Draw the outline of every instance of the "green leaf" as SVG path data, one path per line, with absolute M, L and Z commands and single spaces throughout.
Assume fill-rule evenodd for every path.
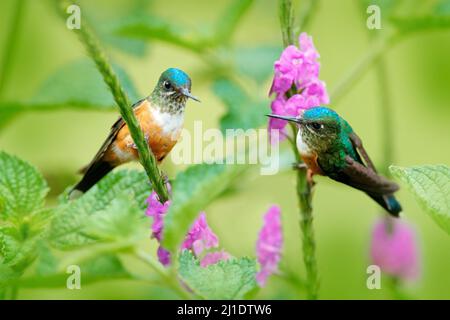
M 230 185 L 245 168 L 245 166 L 221 164 L 214 164 L 210 165 L 204 164 L 190 166 L 186 171 L 179 173 L 173 185 L 173 196 L 171 205 L 164 221 L 165 225 L 163 235 L 163 241 L 164 247 L 173 252 L 177 249 L 193 222 L 198 216 L 199 212 L 205 209 L 207 205 L 227 189 Z
M 116 31 L 118 35 L 139 39 L 149 39 L 163 41 L 196 52 L 202 52 L 209 43 L 207 37 L 197 32 L 189 31 L 191 28 L 182 27 L 166 21 L 158 17 L 154 16 L 149 17 L 145 16 L 138 16 L 123 22 L 117 29 Z
M 60 205 L 56 210 L 56 215 L 52 223 L 49 236 L 53 245 L 61 249 L 67 249 L 77 247 L 97 241 L 83 232 L 88 221 L 95 215 L 104 215 L 104 210 L 108 208 L 115 199 L 124 195 L 132 199 L 132 204 L 140 209 L 144 210 L 145 206 L 145 200 L 149 195 L 152 190 L 145 172 L 133 170 L 121 170 L 109 174 L 79 199 Z
M 450 234 L 450 168 L 446 165 L 421 165 L 423 166 L 405 167 L 391 166 L 390 170 L 392 174 L 400 179 L 405 183 L 421 204 L 440 227 Z
M 33 212 L 42 208 L 48 189 L 47 185 L 41 174 L 32 166 L 24 161 L 16 157 L 0 151 L 0 219 L 19 218 L 29 215 Z
M 6 223 L 0 227 L 0 256 L 5 264 L 19 271 L 23 270 L 32 263 L 37 256 L 38 252 L 37 248 L 37 244 L 45 237 L 53 212 L 50 208 L 45 210 L 38 211 L 18 222 L 12 223 Z
M 266 80 L 273 72 L 273 64 L 279 57 L 281 53 L 281 46 L 258 46 L 260 47 L 242 48 L 237 49 L 235 54 L 237 67 L 238 69 L 243 75 L 248 76 L 256 80 L 260 84 Z
M 123 196 L 119 196 L 118 198 L 113 200 L 110 206 L 109 206 L 104 210 L 97 213 L 89 218 L 84 229 L 84 233 L 91 238 L 101 241 L 132 240 L 138 241 L 145 237 L 148 233 L 149 227 L 146 223 L 145 216 L 142 209 L 137 206 L 133 201 Z
M 105 256 L 100 256 L 84 263 L 80 264 L 81 276 L 81 288 L 85 285 L 100 281 L 118 279 L 131 279 L 132 277 L 128 271 L 125 268 L 120 260 L 114 255 L 103 255 Z M 24 277 L 18 280 L 17 284 L 22 287 L 31 288 L 52 288 L 65 287 L 67 283 L 67 280 L 70 274 L 63 272 L 59 272 L 53 273 L 35 275 Z
M 256 272 L 256 263 L 254 259 L 244 258 L 237 259 L 233 258 L 225 261 L 220 261 L 216 264 L 210 265 L 206 267 L 201 267 L 199 262 L 190 251 L 185 250 L 180 254 L 179 263 L 179 272 L 180 276 L 190 289 L 203 298 L 208 299 L 242 299 L 246 293 L 254 289 L 256 286 L 255 276 Z
M 74 107 L 86 109 L 111 110 L 115 109 L 115 103 L 112 95 L 103 81 L 102 77 L 96 68 L 93 62 L 87 59 L 81 59 L 72 62 L 58 70 L 47 79 L 35 96 L 29 103 L 33 106 L 33 110 L 68 107 Z M 113 68 L 119 78 L 120 82 L 132 101 L 138 101 L 138 94 L 131 81 L 123 69 L 114 64 Z
M 216 43 L 221 44 L 224 42 L 228 42 L 235 31 L 239 22 L 241 21 L 244 15 L 250 8 L 254 1 L 255 0 L 234 0 L 232 4 L 228 7 L 224 14 L 219 18 L 216 28 L 215 35 Z
M 450 16 L 444 15 L 426 15 L 428 16 L 410 17 L 391 17 L 390 22 L 404 35 L 424 31 L 441 30 L 445 30 L 450 28 Z
M 235 83 L 225 79 L 219 79 L 213 85 L 213 91 L 224 104 L 227 108 L 226 114 L 221 118 L 220 123 L 221 129 L 224 133 L 226 129 L 245 129 L 257 128 L 263 125 L 267 120 L 263 113 L 268 110 L 269 101 L 257 101 L 251 98 Z

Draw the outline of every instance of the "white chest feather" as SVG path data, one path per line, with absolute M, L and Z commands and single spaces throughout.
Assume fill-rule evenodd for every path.
M 311 150 L 302 138 L 302 132 L 300 128 L 297 135 L 297 137 L 296 142 L 298 151 L 303 155 L 306 156 L 313 154 Z
M 162 128 L 162 133 L 169 135 L 174 139 L 179 135 L 183 126 L 184 120 L 184 114 L 185 113 L 181 112 L 174 114 L 167 112 L 162 112 L 156 109 L 152 109 L 151 112 L 154 119 L 158 126 Z

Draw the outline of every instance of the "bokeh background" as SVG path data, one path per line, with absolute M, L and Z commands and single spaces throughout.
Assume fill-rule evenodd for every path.
M 416 34 L 406 38 L 383 55 L 386 65 L 393 128 L 394 164 L 404 166 L 423 164 L 449 163 L 450 79 L 450 29 Z M 370 237 L 373 223 L 381 214 L 379 209 L 366 195 L 318 176 L 314 199 L 314 208 L 318 263 L 321 282 L 320 297 L 326 299 L 381 299 L 390 297 L 387 290 L 367 290 L 366 284 Z M 26 110 L 0 129 L 0 149 L 16 155 L 35 165 L 44 175 L 51 187 L 49 206 L 56 202 L 56 196 L 79 178 L 75 172 L 92 158 L 117 116 L 117 111 L 81 110 L 69 106 L 55 110 Z M 294 175 L 289 170 L 274 176 L 259 176 L 256 170 L 240 180 L 235 192 L 216 201 L 207 208 L 209 224 L 219 237 L 223 248 L 236 256 L 255 256 L 255 243 L 263 214 L 271 204 L 276 203 L 282 207 L 285 241 L 283 265 L 294 273 L 305 274 L 302 259 Z M 32 101 L 47 78 L 66 65 L 85 56 L 84 50 L 77 38 L 66 29 L 49 1 L 25 1 L 22 25 L 16 37 L 16 48 L 10 60 L 10 71 L 1 98 L 8 101 Z M 221 116 L 225 113 L 225 105 L 213 94 L 208 66 L 211 62 L 189 51 L 162 41 L 149 40 L 141 54 L 130 54 L 111 46 L 105 46 L 111 58 L 125 70 L 133 81 L 141 98 L 148 95 L 160 73 L 168 67 L 178 67 L 190 74 L 193 81 L 193 93 L 201 98 L 203 104 L 188 103 L 185 127 L 191 130 L 194 120 L 202 120 L 204 128 L 217 127 Z M 321 56 L 321 78 L 331 90 L 371 45 L 371 31 L 367 30 L 365 7 L 356 1 L 349 0 L 337 1 L 320 1 L 308 29 Z M 412 195 L 403 188 L 397 195 L 404 208 L 404 217 L 416 228 L 421 255 L 421 277 L 405 289 L 411 297 L 423 299 L 450 299 L 450 242 L 448 237 L 419 207 Z M 82 19 L 88 16 L 92 25 L 100 27 L 119 20 L 136 5 L 141 11 L 207 34 L 228 5 L 228 1 L 159 1 L 97 0 L 82 2 Z M 336 105 L 331 100 L 331 106 L 347 119 L 362 138 L 375 163 L 379 166 L 383 164 L 382 126 L 383 116 L 380 106 L 379 84 L 372 67 Z M 83 286 L 81 290 L 53 289 L 20 289 L 18 299 L 154 299 L 175 297 L 168 289 L 135 282 L 114 280 Z M 272 47 L 281 52 L 282 44 L 277 11 L 277 2 L 273 0 L 256 0 L 239 23 L 230 43 L 236 48 Z M 256 298 L 295 299 L 305 295 L 281 279 L 273 278 Z M 0 10 L 4 17 L 0 21 L 0 45 L 5 46 L 15 1 L 0 1 Z M 260 115 L 269 111 L 270 100 L 266 97 L 271 83 L 268 77 L 264 82 L 249 86 L 253 95 L 267 102 Z M 420 1 L 421 5 L 413 8 L 405 5 L 399 9 L 399 14 L 419 14 L 436 5 L 438 1 Z M 163 169 L 172 177 L 182 169 L 167 161 Z M 133 268 L 140 268 L 138 261 L 125 261 Z M 273 65 L 270 61 L 260 68 L 270 71 Z M 147 243 L 148 250 L 155 251 L 154 244 Z M 72 90 L 70 84 L 60 90 Z M 303 0 L 297 6 L 301 11 Z

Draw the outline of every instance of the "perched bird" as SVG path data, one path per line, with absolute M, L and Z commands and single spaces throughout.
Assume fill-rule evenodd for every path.
M 312 176 L 315 174 L 327 176 L 332 179 L 350 186 L 366 193 L 392 215 L 397 217 L 402 209 L 399 203 L 393 195 L 399 188 L 397 184 L 378 174 L 372 162 L 364 148 L 360 139 L 349 124 L 334 111 L 326 107 L 321 106 L 306 110 L 297 118 L 270 114 L 269 117 L 281 119 L 296 123 L 299 129 L 296 141 L 297 147 L 308 173 L 307 178 L 312 184 Z
M 183 126 L 185 106 L 188 98 L 199 101 L 196 97 L 191 94 L 191 80 L 186 73 L 179 69 L 171 68 L 162 73 L 152 93 L 147 97 L 135 103 L 132 107 L 150 148 L 159 164 L 163 160 L 175 145 L 180 135 Z M 77 191 L 86 192 L 104 176 L 117 166 L 138 159 L 138 151 L 130 134 L 128 126 L 123 119 L 119 118 L 113 125 L 107 138 L 93 159 L 87 166 L 79 171 L 84 174 L 81 180 L 72 190 L 70 196 Z

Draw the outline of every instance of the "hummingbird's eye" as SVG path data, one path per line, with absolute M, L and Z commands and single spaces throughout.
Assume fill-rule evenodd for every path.
M 311 125 L 312 128 L 317 131 L 323 128 L 324 126 L 324 125 L 317 122 L 312 122 Z
M 171 87 L 171 85 L 169 81 L 164 81 L 163 85 L 166 90 L 169 90 Z

